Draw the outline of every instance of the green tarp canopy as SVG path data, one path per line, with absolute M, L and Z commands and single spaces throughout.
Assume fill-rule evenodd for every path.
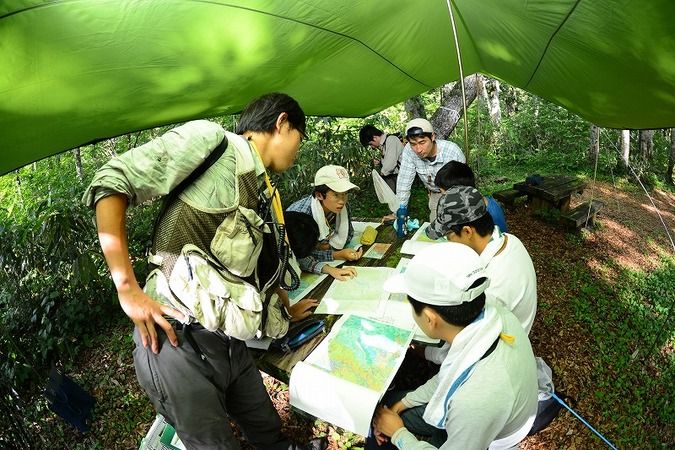
M 41 158 L 97 140 L 155 126 L 197 118 L 238 112 L 250 99 L 269 91 L 282 91 L 295 96 L 309 115 L 364 116 L 460 77 L 446 0 L 61 0 L 1 0 L 0 5 L 0 174 Z M 452 0 L 465 74 L 482 72 L 564 106 L 599 126 L 621 128 L 658 128 L 675 126 L 675 0 Z

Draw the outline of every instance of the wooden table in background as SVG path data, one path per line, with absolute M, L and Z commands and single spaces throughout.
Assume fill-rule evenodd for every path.
M 531 185 L 524 182 L 514 183 L 513 188 L 518 191 L 528 195 L 530 206 L 533 211 L 544 208 L 554 208 L 559 210 L 563 213 L 569 212 L 570 206 L 570 200 L 573 193 L 582 193 L 588 184 L 584 181 L 572 176 L 553 175 L 551 176 L 543 176 L 541 184 L 535 185 Z
M 291 371 L 297 362 L 304 360 L 325 337 L 335 322 L 341 316 L 337 315 L 323 315 L 326 322 L 326 332 L 318 335 L 300 347 L 289 353 L 278 350 L 271 349 L 265 352 L 250 349 L 259 369 L 279 380 L 288 383 Z M 347 265 L 365 267 L 395 267 L 401 257 L 400 250 L 403 243 L 412 233 L 405 238 L 398 238 L 392 225 L 381 225 L 377 228 L 378 232 L 376 243 L 388 243 L 392 244 L 382 259 L 362 258 L 357 261 L 344 263 Z M 305 297 L 317 299 L 322 299 L 334 278 L 329 276 Z M 373 222 L 379 222 L 380 219 L 353 218 L 354 221 Z M 370 246 L 363 246 L 365 253 Z

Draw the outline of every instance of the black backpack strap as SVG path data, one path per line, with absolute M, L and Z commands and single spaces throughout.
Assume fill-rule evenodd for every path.
M 155 231 L 167 208 L 179 195 L 185 188 L 196 180 L 223 155 L 228 146 L 228 141 L 227 136 L 224 136 L 220 144 L 218 144 L 201 164 L 187 177 L 182 181 L 170 192 L 166 195 L 164 201 L 156 218 L 154 226 Z

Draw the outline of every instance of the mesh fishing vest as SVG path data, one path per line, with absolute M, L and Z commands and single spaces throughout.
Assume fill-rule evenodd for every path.
M 217 230 L 221 223 L 240 206 L 257 211 L 260 188 L 251 149 L 243 138 L 227 133 L 230 144 L 221 158 L 236 157 L 236 170 L 233 175 L 235 190 L 234 205 L 223 205 L 226 211 L 215 213 L 202 210 L 185 202 L 178 196 L 172 203 L 167 206 L 163 215 L 159 220 L 153 233 L 150 262 L 159 267 L 168 280 L 183 247 L 187 244 L 191 244 L 208 254 L 212 255 L 210 247 Z M 214 176 L 210 168 L 202 176 Z

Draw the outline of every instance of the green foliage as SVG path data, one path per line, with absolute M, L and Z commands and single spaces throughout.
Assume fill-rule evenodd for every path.
M 84 186 L 77 178 L 72 155 L 68 154 L 53 159 L 40 162 L 20 170 L 14 176 L 2 178 L 3 208 L 0 213 L 0 284 L 3 288 L 0 292 L 0 352 L 7 357 L 0 362 L 0 370 L 3 376 L 19 384 L 27 380 L 34 371 L 44 373 L 52 362 L 59 359 L 68 360 L 83 346 L 87 346 L 93 333 L 107 322 L 110 314 L 118 314 L 114 293 L 100 250 L 92 219 L 94 215 L 79 202 Z M 132 254 L 142 255 L 149 242 L 152 223 L 149 215 L 143 211 L 152 208 L 140 208 L 129 215 Z M 137 268 L 142 276 L 144 268 L 140 263 Z
M 572 297 L 572 309 L 575 315 L 574 319 L 584 324 L 595 339 L 596 347 L 591 350 L 597 383 L 595 395 L 603 417 L 616 427 L 610 431 L 616 438 L 615 444 L 620 448 L 633 448 L 647 444 L 656 447 L 661 445 L 657 437 L 648 435 L 641 418 L 648 416 L 653 420 L 658 420 L 666 430 L 675 418 L 675 410 L 671 400 L 675 394 L 671 380 L 675 374 L 675 359 L 667 350 L 674 344 L 673 325 L 674 319 L 670 313 L 675 303 L 675 258 L 663 258 L 660 267 L 651 273 L 629 271 L 614 265 L 607 268 L 618 272 L 612 284 L 600 282 L 581 262 L 573 267 L 574 279 L 580 286 L 578 295 Z

